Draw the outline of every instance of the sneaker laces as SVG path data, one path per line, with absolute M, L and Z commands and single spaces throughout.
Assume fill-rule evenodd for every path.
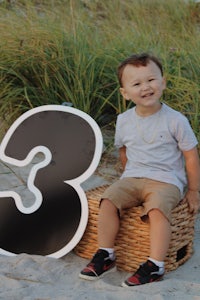
M 108 253 L 104 250 L 98 250 L 93 257 L 91 261 L 87 266 L 88 270 L 91 266 L 91 269 L 95 264 L 101 262 L 105 262 L 103 261 L 107 259 L 106 258 L 108 259 L 109 258 Z
M 158 274 L 159 270 L 159 267 L 157 266 L 153 263 L 149 261 L 146 262 L 141 265 L 140 266 L 137 272 L 136 273 L 141 276 L 146 276 L 152 274 Z
M 96 272 L 94 267 L 96 263 L 98 263 L 102 261 L 103 262 L 105 260 L 109 259 L 109 257 L 107 251 L 103 250 L 98 250 L 96 254 L 94 255 L 92 260 L 91 261 L 87 266 L 87 269 L 95 274 L 95 276 L 99 277 L 98 276 L 98 274 Z
M 100 261 L 104 261 L 106 258 L 109 259 L 109 255 L 107 251 L 103 250 L 98 250 L 96 254 L 94 255 L 92 260 L 91 263 L 95 263 Z

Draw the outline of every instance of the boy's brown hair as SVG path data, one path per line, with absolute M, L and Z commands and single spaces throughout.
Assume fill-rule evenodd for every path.
M 121 88 L 123 86 L 122 81 L 122 77 L 124 69 L 127 65 L 132 65 L 138 67 L 142 66 L 146 66 L 150 61 L 152 61 L 157 65 L 161 72 L 161 73 L 163 77 L 163 68 L 161 63 L 159 59 L 153 55 L 152 55 L 148 53 L 143 53 L 139 54 L 134 54 L 122 61 L 118 67 L 117 72 L 119 83 Z

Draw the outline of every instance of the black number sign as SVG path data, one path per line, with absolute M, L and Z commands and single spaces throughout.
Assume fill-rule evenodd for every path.
M 27 187 L 34 196 L 34 203 L 29 207 L 25 207 L 19 194 L 15 191 L 0 191 L 0 254 L 13 255 L 22 253 L 46 255 L 58 258 L 64 255 L 73 249 L 83 235 L 88 219 L 88 206 L 86 196 L 81 185 L 95 170 L 101 157 L 102 149 L 102 137 L 101 132 L 97 124 L 90 116 L 83 112 L 74 108 L 58 105 L 46 105 L 32 109 L 21 116 L 14 122 L 6 134 L 0 146 L 0 159 L 4 162 L 8 163 L 19 168 L 28 165 L 39 152 L 43 153 L 44 159 L 38 163 L 34 164 L 29 174 L 27 181 Z

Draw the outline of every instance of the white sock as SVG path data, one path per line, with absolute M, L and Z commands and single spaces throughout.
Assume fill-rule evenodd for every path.
M 152 262 L 159 267 L 158 275 L 162 275 L 164 273 L 165 269 L 164 265 L 164 261 L 158 261 L 149 257 L 148 260 Z
M 115 258 L 115 253 L 113 248 L 105 248 L 101 247 L 98 249 L 101 249 L 107 251 L 109 254 L 109 258 L 112 260 L 116 259 Z

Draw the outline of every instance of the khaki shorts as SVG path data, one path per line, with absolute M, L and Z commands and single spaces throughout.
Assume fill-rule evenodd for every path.
M 114 183 L 109 187 L 105 191 L 102 196 L 102 199 L 109 199 L 118 209 L 121 215 L 124 209 L 142 205 L 143 209 L 141 216 L 142 220 L 146 221 L 145 220 L 148 215 L 148 212 L 153 209 L 159 209 L 167 218 L 171 223 L 171 212 L 173 208 L 175 208 L 181 199 L 181 195 L 179 189 L 175 185 L 153 180 L 146 178 L 131 178 L 127 177 L 119 180 Z

